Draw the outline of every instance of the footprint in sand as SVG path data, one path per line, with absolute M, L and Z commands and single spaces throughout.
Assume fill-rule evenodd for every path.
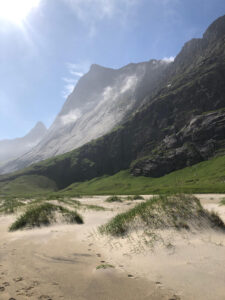
M 10 286 L 9 282 L 4 282 L 2 285 L 5 287 Z
M 23 281 L 23 277 L 17 277 L 19 278 L 14 278 L 13 280 L 14 282 L 18 282 Z
M 169 300 L 180 300 L 181 298 L 179 296 L 175 295 L 173 295 L 171 299 L 170 297 Z
M 52 298 L 47 295 L 42 295 L 37 299 L 42 300 L 54 300 Z
M 37 286 L 41 284 L 40 283 L 39 281 L 34 281 L 32 282 L 33 286 Z
M 5 291 L 5 287 L 1 286 L 0 287 L 0 292 L 1 292 Z

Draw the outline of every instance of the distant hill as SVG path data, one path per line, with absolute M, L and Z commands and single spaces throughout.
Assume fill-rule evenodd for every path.
M 0 165 L 6 163 L 6 162 L 19 157 L 27 152 L 37 145 L 41 140 L 45 134 L 46 134 L 47 130 L 44 124 L 40 122 L 38 122 L 35 126 L 28 134 L 21 138 L 19 138 L 8 140 L 0 140 Z

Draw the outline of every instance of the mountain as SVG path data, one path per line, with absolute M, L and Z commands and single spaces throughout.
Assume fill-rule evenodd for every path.
M 0 143 L 0 164 L 2 164 L 6 163 L 6 162 L 19 157 L 24 154 L 38 144 L 43 137 L 46 133 L 47 130 L 44 124 L 40 122 L 38 122 L 35 126 L 28 134 L 21 138 L 19 138 L 8 140 L 1 140 Z
M 225 153 L 225 34 L 225 15 L 210 25 L 201 39 L 194 39 L 186 43 L 176 58 L 174 62 L 166 66 L 155 86 L 154 90 L 142 94 L 141 105 L 137 106 L 133 112 L 129 114 L 119 126 L 107 134 L 76 149 L 71 152 L 55 157 L 34 165 L 22 171 L 7 176 L 1 177 L 0 182 L 5 183 L 27 175 L 43 176 L 55 183 L 58 189 L 67 188 L 70 184 L 83 181 L 104 175 L 111 175 L 128 168 L 133 176 L 140 176 L 159 177 L 172 172 Z M 142 79 L 139 86 L 145 86 Z M 224 176 L 220 179 L 224 182 Z M 148 63 L 153 64 L 154 60 Z
M 54 122 L 39 144 L 24 155 L 15 160 L 11 161 L 0 169 L 0 173 L 8 173 L 25 167 L 31 164 L 75 149 L 92 140 L 102 136 L 121 124 L 144 102 L 145 96 L 154 93 L 164 79 L 164 74 L 170 63 L 164 61 L 150 60 L 152 61 L 135 64 L 130 64 L 120 69 L 116 70 L 102 67 L 98 65 L 92 65 L 89 72 L 80 79 L 71 95 L 68 98 L 61 111 L 56 118 Z

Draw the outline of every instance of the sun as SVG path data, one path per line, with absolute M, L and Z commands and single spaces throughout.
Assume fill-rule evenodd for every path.
M 31 10 L 39 5 L 40 1 L 41 0 L 0 0 L 0 19 L 3 19 L 11 22 L 17 24 L 21 24 L 25 19 L 31 11 Z

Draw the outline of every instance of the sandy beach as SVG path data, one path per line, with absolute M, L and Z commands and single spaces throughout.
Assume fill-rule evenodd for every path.
M 193 232 L 186 232 L 164 231 L 166 245 L 158 242 L 153 246 L 146 245 L 141 233 L 135 232 L 127 238 L 113 238 L 100 235 L 97 229 L 99 225 L 104 224 L 115 215 L 128 209 L 138 203 L 138 201 L 128 201 L 121 203 L 104 203 L 105 197 L 80 198 L 81 203 L 101 205 L 108 209 L 104 211 L 96 211 L 85 209 L 79 211 L 84 217 L 85 225 L 70 225 L 60 224 L 43 228 L 13 232 L 8 232 L 9 226 L 17 216 L 0 216 L 0 299 L 5 300 L 14 299 L 18 300 L 29 299 L 74 299 L 78 300 L 91 299 L 113 300 L 126 299 L 201 299 L 216 300 L 225 299 L 225 250 L 225 235 L 221 232 L 206 228 L 197 234 Z M 225 221 L 225 206 L 219 206 L 219 202 L 225 195 L 197 195 L 206 209 L 217 211 L 221 218 Z M 113 268 L 101 269 L 95 268 L 102 264 L 111 264 Z

